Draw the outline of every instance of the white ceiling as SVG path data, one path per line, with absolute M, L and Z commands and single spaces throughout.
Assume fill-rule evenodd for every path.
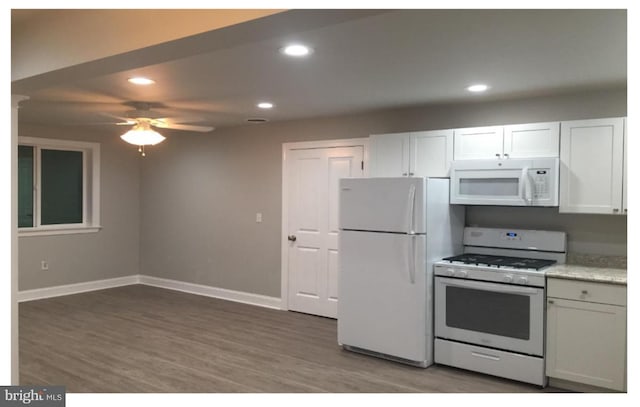
M 242 23 L 242 38 L 229 40 L 230 30 L 207 33 L 207 46 L 202 46 L 203 37 L 183 40 L 179 45 L 165 47 L 161 58 L 145 58 L 144 52 L 126 54 L 127 69 L 104 74 L 100 69 L 86 70 L 76 79 L 55 81 L 13 82 L 14 88 L 31 97 L 21 105 L 20 121 L 27 123 L 91 125 L 110 120 L 101 113 L 120 115 L 132 108 L 123 103 L 134 101 L 153 102 L 163 115 L 190 117 L 190 122 L 220 127 L 243 125 L 248 117 L 264 117 L 272 121 L 342 114 L 385 108 L 476 100 L 513 98 L 572 91 L 589 88 L 625 87 L 627 78 L 627 42 L 626 11 L 620 10 L 387 10 L 357 14 L 323 23 L 308 24 L 308 16 L 320 11 L 297 10 Z M 294 60 L 278 53 L 280 47 L 294 39 L 314 47 L 314 53 L 306 59 Z M 151 77 L 158 83 L 148 87 L 135 87 L 125 80 L 134 74 Z M 477 82 L 489 83 L 491 89 L 483 95 L 470 94 L 464 87 Z M 268 112 L 254 106 L 263 99 L 273 102 L 277 106 Z M 20 16 L 22 24 L 31 16 Z

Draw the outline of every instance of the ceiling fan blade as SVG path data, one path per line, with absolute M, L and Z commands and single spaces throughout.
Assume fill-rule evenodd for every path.
M 133 125 L 137 123 L 138 122 L 130 118 L 119 116 L 113 114 L 101 112 L 100 115 L 111 118 L 119 120 L 120 122 L 115 123 L 111 123 L 111 124 L 120 125 Z
M 160 128 L 165 128 L 170 129 L 191 131 L 200 132 L 208 132 L 212 131 L 216 128 L 211 126 L 190 125 L 186 124 L 170 123 L 163 121 L 158 120 L 154 120 L 152 123 L 153 126 Z

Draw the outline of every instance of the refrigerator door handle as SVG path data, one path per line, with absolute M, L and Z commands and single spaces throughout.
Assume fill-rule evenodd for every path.
M 415 220 L 415 196 L 416 188 L 414 184 L 411 184 L 409 188 L 408 197 L 408 209 L 407 230 L 407 234 L 411 235 L 415 234 L 414 226 Z
M 416 239 L 416 235 L 410 235 L 410 240 L 408 254 L 408 270 L 410 282 L 411 284 L 415 284 L 416 264 L 415 257 L 416 249 L 415 251 Z

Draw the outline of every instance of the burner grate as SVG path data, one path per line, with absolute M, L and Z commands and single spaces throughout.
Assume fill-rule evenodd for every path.
M 556 263 L 556 260 L 539 259 L 512 257 L 481 254 L 466 253 L 466 254 L 448 257 L 443 259 L 444 261 L 455 262 L 460 262 L 466 264 L 470 264 L 484 266 L 507 267 L 521 269 L 530 269 L 539 270 Z

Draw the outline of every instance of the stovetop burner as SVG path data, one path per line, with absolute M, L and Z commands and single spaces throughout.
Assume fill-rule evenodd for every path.
M 557 262 L 553 260 L 525 258 L 501 256 L 481 254 L 465 253 L 465 254 L 444 258 L 443 261 L 456 262 L 460 262 L 466 264 L 472 265 L 503 267 L 508 267 L 520 269 L 527 269 L 540 270 Z

